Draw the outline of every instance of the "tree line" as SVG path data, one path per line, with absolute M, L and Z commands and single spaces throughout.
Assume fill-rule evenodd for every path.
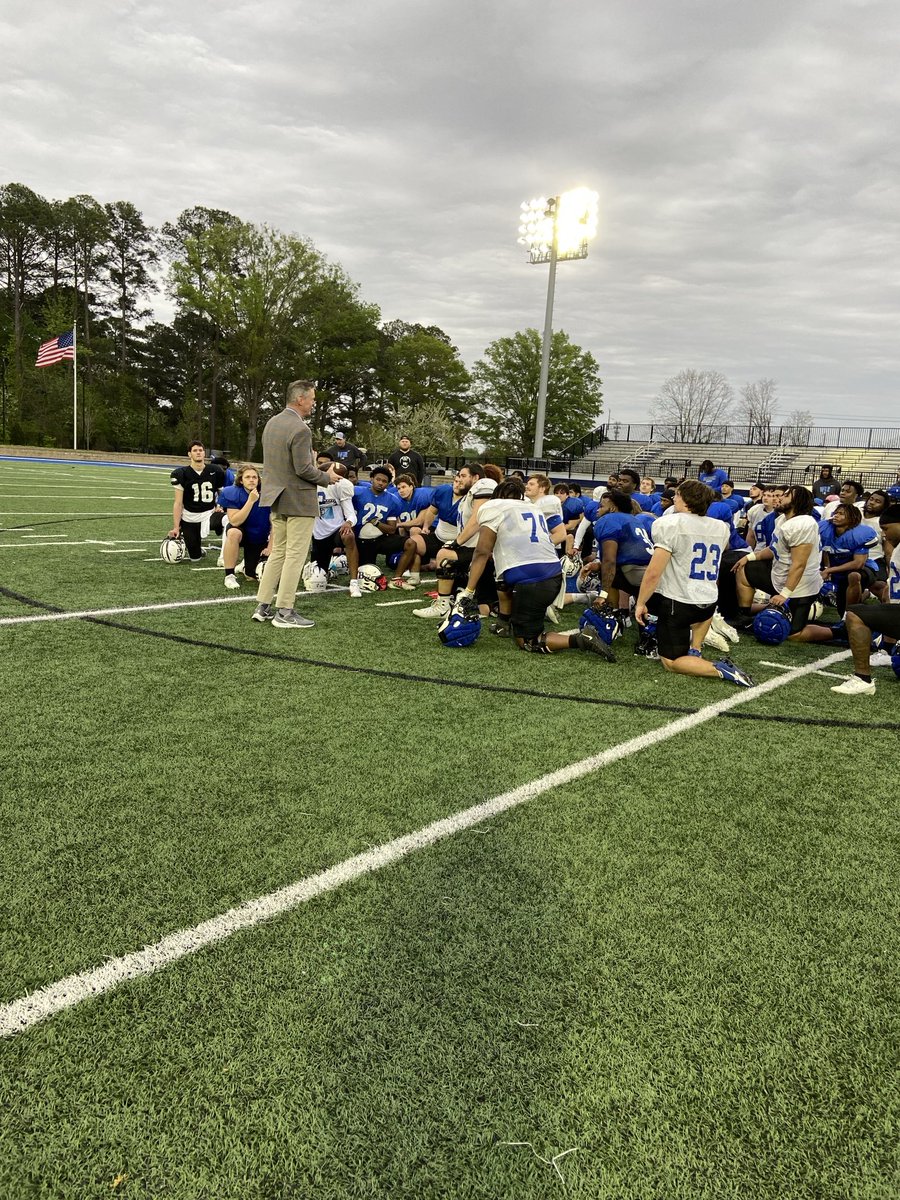
M 89 195 L 49 200 L 19 182 L 0 186 L 0 262 L 6 265 L 0 287 L 0 443 L 72 446 L 72 363 L 39 369 L 34 366 L 38 344 L 75 326 L 78 346 L 79 445 L 93 449 L 179 453 L 192 437 L 241 457 L 257 457 L 263 422 L 282 404 L 286 383 L 301 376 L 317 380 L 314 438 L 323 444 L 337 428 L 377 455 L 407 431 L 428 455 L 459 454 L 477 443 L 494 456 L 527 453 L 533 434 L 540 363 L 540 334 L 531 328 L 492 342 L 470 372 L 447 334 L 438 327 L 384 317 L 339 264 L 329 261 L 308 238 L 247 222 L 226 211 L 196 205 L 155 229 L 129 200 L 102 204 Z M 599 366 L 560 330 L 553 335 L 546 429 L 547 451 L 561 450 L 597 424 L 603 407 Z M 169 323 L 154 318 L 154 303 L 167 296 L 175 313 Z
M 800 440 L 813 423 L 813 413 L 802 409 L 794 409 L 779 423 L 778 418 L 779 401 L 776 380 L 764 378 L 744 384 L 737 395 L 725 375 L 715 370 L 686 369 L 666 380 L 651 405 L 651 418 L 655 423 L 672 426 L 676 441 L 700 441 L 709 439 L 710 430 L 730 424 L 747 427 L 747 444 L 766 445 L 771 443 L 780 424 L 789 430 L 790 440 Z

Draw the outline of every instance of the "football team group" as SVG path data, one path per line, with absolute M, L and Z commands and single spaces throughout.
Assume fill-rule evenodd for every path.
M 285 411 L 270 419 L 263 434 L 263 471 L 249 464 L 234 472 L 225 459 L 207 461 L 203 444 L 191 443 L 186 464 L 173 470 L 173 525 L 161 551 L 169 561 L 203 558 L 202 538 L 221 532 L 225 588 L 240 588 L 239 573 L 258 586 L 254 620 L 282 629 L 315 626 L 294 607 L 299 587 L 321 592 L 345 575 L 350 599 L 379 589 L 417 590 L 424 570 L 435 572 L 437 588 L 412 616 L 438 622 L 441 641 L 448 646 L 472 645 L 485 623 L 492 634 L 536 655 L 583 650 L 614 662 L 614 643 L 632 623 L 637 627 L 636 653 L 661 660 L 667 670 L 752 687 L 752 677 L 728 657 L 742 630 L 771 646 L 787 640 L 850 646 L 855 674 L 831 690 L 848 695 L 874 694 L 873 666 L 892 666 L 900 678 L 900 486 L 868 493 L 857 481 L 836 482 L 826 466 L 813 486 L 752 486 L 745 498 L 710 460 L 700 464 L 699 478 L 652 480 L 625 468 L 586 498 L 577 485 L 515 472 L 506 478 L 498 466 L 470 461 L 449 482 L 423 487 L 425 462 L 405 436 L 385 463 L 373 466 L 365 483 L 357 478 L 364 457 L 341 433 L 327 450 L 314 453 L 308 421 L 316 397 L 312 382 L 290 384 Z M 578 629 L 564 633 L 555 628 L 567 603 L 581 607 Z

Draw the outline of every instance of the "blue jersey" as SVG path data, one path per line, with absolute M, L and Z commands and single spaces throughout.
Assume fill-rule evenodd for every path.
M 562 504 L 563 518 L 566 523 L 582 516 L 584 512 L 584 501 L 582 497 L 576 496 L 569 496 Z
M 711 472 L 698 475 L 699 480 L 716 491 L 720 490 L 722 483 L 728 479 L 728 474 L 722 468 L 717 468 Z
M 735 515 L 735 516 L 744 509 L 744 498 L 736 493 L 732 493 L 730 497 L 723 497 L 722 502 L 731 506 Z
M 593 527 L 598 546 L 605 541 L 613 541 L 617 542 L 616 564 L 646 566 L 650 561 L 653 550 L 653 543 L 644 518 L 629 514 L 616 512 L 604 515 L 595 522 Z
M 654 513 L 658 504 L 658 500 L 655 494 L 647 495 L 637 492 L 631 494 L 629 498 L 633 501 L 637 502 L 642 511 L 647 512 Z
M 270 527 L 270 507 L 261 505 L 257 499 L 243 523 L 239 526 L 247 540 L 257 543 L 266 543 L 269 537 Z M 216 502 L 224 509 L 242 509 L 247 502 L 250 493 L 241 486 L 234 485 L 221 488 Z
M 714 501 L 710 506 L 706 515 L 711 518 L 721 520 L 731 528 L 733 525 L 734 515 L 734 511 L 731 505 L 727 501 L 724 500 L 720 501 Z
M 357 514 L 357 522 L 355 526 L 355 533 L 359 534 L 364 524 L 383 522 L 398 517 L 401 506 L 400 496 L 387 490 L 378 494 L 374 493 L 368 483 L 354 488 L 353 504 Z
M 864 553 L 868 556 L 869 551 L 878 545 L 878 535 L 871 526 L 861 524 L 838 535 L 830 520 L 822 520 L 819 527 L 822 551 L 829 553 L 829 566 L 839 566 L 847 564 L 856 556 Z
M 413 520 L 417 515 L 432 504 L 433 500 L 434 488 L 417 487 L 408 500 L 403 500 L 401 496 L 397 493 L 400 509 L 398 519 L 401 523 L 406 524 Z
M 444 484 L 433 489 L 431 504 L 437 511 L 437 535 L 448 541 L 454 539 L 457 528 L 457 516 L 461 497 L 455 495 L 452 484 Z
M 759 519 L 754 526 L 754 532 L 756 539 L 756 549 L 759 550 L 771 546 L 775 538 L 775 523 L 779 514 L 778 510 L 774 510 Z
M 593 524 L 598 518 L 598 514 L 601 501 L 590 499 L 583 499 L 583 517 Z

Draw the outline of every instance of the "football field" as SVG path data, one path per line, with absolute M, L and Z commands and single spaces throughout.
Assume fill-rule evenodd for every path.
M 754 690 L 680 677 L 633 653 L 634 630 L 616 642 L 616 664 L 578 652 L 536 659 L 485 632 L 471 649 L 442 648 L 433 622 L 412 618 L 413 594 L 373 593 L 352 601 L 341 587 L 297 600 L 316 628 L 280 631 L 251 621 L 253 589 L 225 592 L 214 539 L 202 567 L 163 564 L 157 549 L 171 522 L 172 489 L 163 470 L 0 460 L 0 650 L 4 696 L 0 781 L 2 877 L 0 1036 L 0 1198 L 170 1197 L 179 1200 L 582 1198 L 586 1200 L 889 1200 L 900 1193 L 900 975 L 897 932 L 900 681 L 879 667 L 875 697 L 837 698 L 828 687 L 851 672 L 848 653 L 830 646 L 763 647 L 744 635 L 733 657 L 758 680 Z

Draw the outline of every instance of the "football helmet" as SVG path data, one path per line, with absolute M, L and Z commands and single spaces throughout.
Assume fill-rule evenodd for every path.
M 753 620 L 752 631 L 759 642 L 769 645 L 777 645 L 783 643 L 791 633 L 791 621 L 784 609 L 776 605 L 768 607 L 757 614 Z
M 172 564 L 184 561 L 187 557 L 187 549 L 183 538 L 179 536 L 175 537 L 167 536 L 161 543 L 159 549 L 160 558 L 165 562 Z
M 382 591 L 386 589 L 388 585 L 388 581 L 375 564 L 365 564 L 359 567 L 358 580 L 361 589 L 366 592 Z
M 608 645 L 621 635 L 623 626 L 621 617 L 608 603 L 596 601 L 586 607 L 579 620 L 579 629 L 583 629 L 589 625 L 595 629 L 603 641 Z
M 896 677 L 900 680 L 900 650 L 896 646 L 891 658 L 891 666 Z
M 819 594 L 819 599 L 825 608 L 837 608 L 837 584 L 830 579 L 823 584 Z
M 562 574 L 566 578 L 577 575 L 581 571 L 583 564 L 581 556 L 579 552 L 575 551 L 572 555 L 566 554 L 561 559 Z
M 349 573 L 349 568 L 347 558 L 345 554 L 339 554 L 333 556 L 330 563 L 328 572 L 329 578 L 334 578 L 340 575 L 345 575 Z
M 316 564 L 310 561 L 304 566 L 302 574 L 302 580 L 305 590 L 311 593 L 320 593 L 326 591 L 328 584 L 328 578 L 327 573 Z
M 462 647 L 472 645 L 480 635 L 481 629 L 481 622 L 477 618 L 473 620 L 468 619 L 460 613 L 451 612 L 438 628 L 438 633 L 441 643 L 448 647 Z

